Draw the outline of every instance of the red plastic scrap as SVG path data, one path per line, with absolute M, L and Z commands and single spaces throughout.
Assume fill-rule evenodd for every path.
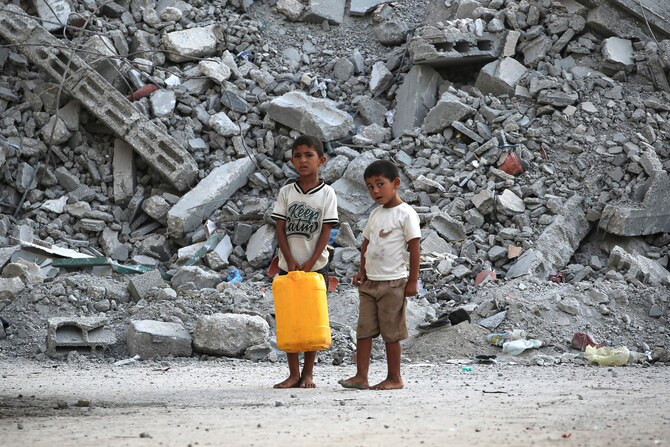
M 570 438 L 572 434 L 573 433 L 567 432 L 569 433 L 563 433 L 561 436 L 561 438 L 566 439 Z
M 596 342 L 591 334 L 583 332 L 578 332 L 574 334 L 572 339 L 571 346 L 576 349 L 583 351 L 585 350 L 587 346 L 597 346 L 595 347 L 602 346 Z
M 134 92 L 128 96 L 128 100 L 133 101 L 137 100 L 150 95 L 150 94 L 159 89 L 158 85 L 152 84 L 148 84 L 141 87 Z
M 552 282 L 556 283 L 560 283 L 564 282 L 564 276 L 563 272 L 560 272 L 556 274 L 551 276 L 550 279 Z

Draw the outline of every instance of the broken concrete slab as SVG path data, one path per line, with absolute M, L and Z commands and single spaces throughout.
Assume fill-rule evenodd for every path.
M 151 320 L 135 320 L 130 323 L 127 335 L 127 341 L 128 355 L 132 357 L 139 355 L 141 359 L 152 359 L 156 357 L 164 358 L 169 356 L 176 357 L 190 357 L 192 354 L 192 338 L 182 324 Z
M 248 158 L 243 158 L 225 164 L 216 168 L 194 188 L 183 196 L 179 201 L 168 213 L 168 230 L 171 235 L 178 237 L 196 229 L 204 219 L 210 216 L 212 212 L 222 206 L 236 191 L 247 183 L 249 177 L 256 169 L 252 160 Z
M 116 343 L 116 337 L 114 333 L 104 327 L 108 323 L 108 319 L 104 317 L 56 317 L 48 319 L 48 325 L 46 341 L 47 347 L 47 355 L 54 357 L 61 355 L 67 355 L 70 351 L 75 351 L 81 354 L 85 354 L 100 353 Z
M 544 279 L 560 271 L 570 260 L 581 241 L 589 233 L 590 225 L 586 218 L 586 213 L 583 207 L 583 197 L 579 195 L 574 195 L 565 204 L 560 215 L 556 216 L 551 224 L 541 233 L 533 247 L 521 255 L 508 271 L 506 277 L 510 279 L 529 274 L 533 275 L 540 279 Z
M 349 135 L 353 130 L 353 118 L 345 112 L 338 109 L 334 100 L 314 98 L 301 91 L 292 91 L 272 100 L 268 108 L 268 114 L 271 119 L 298 131 L 304 134 L 312 135 L 326 142 L 342 139 Z
M 407 74 L 397 93 L 396 100 L 397 107 L 392 128 L 394 138 L 398 137 L 405 131 L 409 130 L 411 131 L 421 126 L 428 112 L 434 107 L 437 102 L 437 90 L 438 86 L 442 81 L 441 75 L 434 69 L 428 66 L 419 65 L 415 65 Z
M 505 57 L 485 65 L 480 71 L 476 81 L 475 86 L 483 93 L 487 93 L 495 95 L 513 95 L 517 84 L 527 73 L 527 68 L 522 64 L 510 57 Z
M 302 15 L 304 10 L 304 5 L 298 0 L 278 0 L 276 5 L 278 12 L 286 16 L 289 20 L 294 21 L 298 21 Z
M 248 348 L 264 343 L 269 337 L 270 332 L 269 323 L 259 316 L 240 314 L 226 314 L 219 313 L 198 318 L 193 336 L 193 348 L 197 352 L 214 355 L 233 357 L 241 357 Z

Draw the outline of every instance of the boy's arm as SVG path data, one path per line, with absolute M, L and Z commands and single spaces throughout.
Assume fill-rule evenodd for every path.
M 286 227 L 286 221 L 282 219 L 278 219 L 276 222 L 276 231 L 280 250 L 286 260 L 287 266 L 288 271 L 293 271 L 298 269 L 298 265 L 291 253 L 288 242 L 285 229 Z
M 409 261 L 409 274 L 405 290 L 405 297 L 414 296 L 418 295 L 418 282 L 420 258 L 420 238 L 415 238 L 408 241 Z
M 321 232 L 314 251 L 312 255 L 306 262 L 299 266 L 300 270 L 308 272 L 312 271 L 313 267 L 325 249 L 329 239 L 332 227 L 332 224 L 328 224 L 324 223 L 322 226 Z
M 353 283 L 356 287 L 364 283 L 367 277 L 366 275 L 365 260 L 365 256 L 369 242 L 368 239 L 364 239 L 361 248 L 360 271 L 353 277 Z

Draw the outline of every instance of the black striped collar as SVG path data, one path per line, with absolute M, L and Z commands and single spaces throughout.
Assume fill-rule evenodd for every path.
M 326 186 L 325 182 L 323 181 L 322 181 L 314 187 L 307 191 L 303 191 L 299 185 L 300 184 L 296 181 L 294 184 L 294 188 L 299 192 L 303 194 L 314 194 L 318 192 Z

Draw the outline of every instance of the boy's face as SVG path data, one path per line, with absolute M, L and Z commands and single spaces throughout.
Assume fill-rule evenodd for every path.
M 325 156 L 320 156 L 314 148 L 306 145 L 300 145 L 293 149 L 292 148 L 291 161 L 298 174 L 302 177 L 318 174 L 319 167 L 324 164 L 326 160 Z
M 395 206 L 399 200 L 397 193 L 400 183 L 400 179 L 397 178 L 392 181 L 383 176 L 379 175 L 380 176 L 372 176 L 365 179 L 366 186 L 371 197 L 378 205 L 385 206 Z

